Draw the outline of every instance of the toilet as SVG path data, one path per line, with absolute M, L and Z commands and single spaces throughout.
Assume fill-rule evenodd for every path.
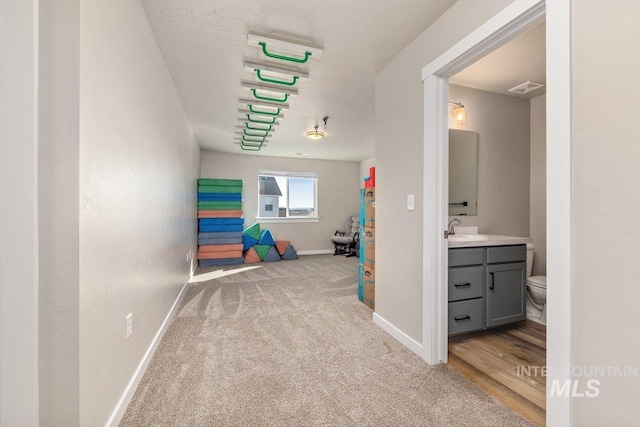
M 534 321 L 543 325 L 546 325 L 546 299 L 547 289 L 546 276 L 531 276 L 533 263 L 534 251 L 535 246 L 531 243 L 527 243 L 527 258 L 526 262 L 527 266 L 527 311 L 526 315 L 527 319 Z

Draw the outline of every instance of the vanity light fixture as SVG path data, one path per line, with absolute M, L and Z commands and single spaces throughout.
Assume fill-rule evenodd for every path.
M 449 102 L 449 104 L 452 104 L 456 106 L 453 111 L 453 116 L 454 122 L 460 124 L 465 122 L 466 120 L 466 112 L 465 108 L 463 104 L 459 102 Z

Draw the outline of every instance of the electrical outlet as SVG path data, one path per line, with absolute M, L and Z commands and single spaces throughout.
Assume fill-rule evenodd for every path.
M 133 328 L 132 317 L 132 313 L 129 313 L 126 318 L 126 339 L 130 339 L 129 338 L 132 334 Z

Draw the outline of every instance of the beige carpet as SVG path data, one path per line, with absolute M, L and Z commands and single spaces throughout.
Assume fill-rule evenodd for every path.
M 331 256 L 305 256 L 298 260 L 261 264 L 261 268 L 191 285 L 176 317 L 164 337 L 120 425 L 127 426 L 529 426 L 527 422 L 446 366 L 431 367 L 371 322 L 372 312 L 357 300 L 357 259 Z M 198 273 L 213 271 L 201 268 Z

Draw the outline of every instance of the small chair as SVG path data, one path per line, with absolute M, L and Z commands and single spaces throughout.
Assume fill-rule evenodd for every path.
M 356 216 L 351 216 L 346 221 L 344 230 L 337 230 L 331 239 L 335 247 L 334 255 L 346 255 L 346 257 L 357 256 L 357 245 L 359 241 L 359 218 Z

